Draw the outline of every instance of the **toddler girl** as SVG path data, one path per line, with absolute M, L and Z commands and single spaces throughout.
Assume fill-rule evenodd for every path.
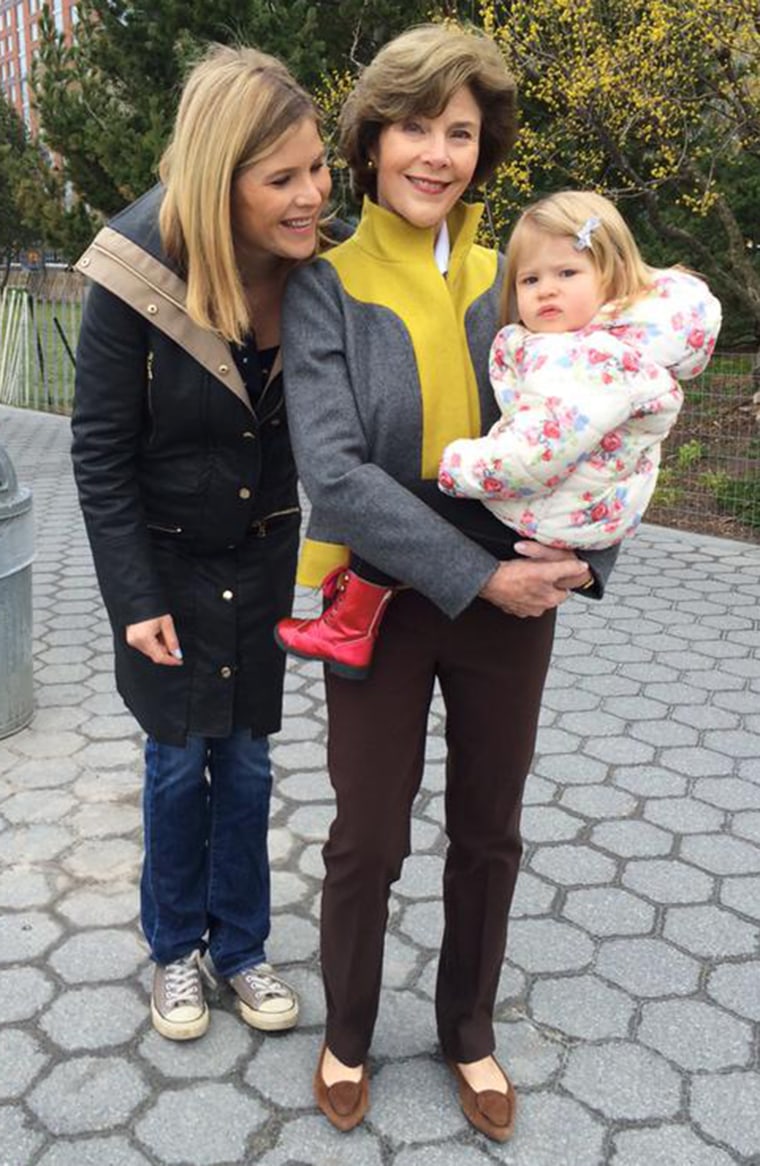
M 516 538 L 530 538 L 554 547 L 589 551 L 609 546 L 636 530 L 655 488 L 662 442 L 674 424 L 683 399 L 676 377 L 687 379 L 703 372 L 714 349 L 721 318 L 720 305 L 702 280 L 678 267 L 659 271 L 646 265 L 624 220 L 610 201 L 594 192 L 561 192 L 541 200 L 521 214 L 509 242 L 502 298 L 502 327 L 492 345 L 489 364 L 492 383 L 502 416 L 485 437 L 455 440 L 444 449 L 439 468 L 437 498 L 434 483 L 425 482 L 408 487 L 466 533 L 501 558 L 513 557 Z M 392 594 L 394 580 L 353 557 L 350 570 L 337 571 L 324 582 L 327 609 L 317 620 L 281 620 L 275 633 L 280 646 L 296 655 L 328 661 L 333 669 L 356 679 L 366 675 L 381 617 Z M 444 497 L 481 501 L 480 514 L 474 516 L 471 505 Z

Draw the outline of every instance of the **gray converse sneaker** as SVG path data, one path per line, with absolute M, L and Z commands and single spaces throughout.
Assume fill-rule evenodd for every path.
M 209 1010 L 204 1000 L 199 951 L 194 951 L 190 955 L 166 965 L 155 965 L 151 1003 L 152 1024 L 160 1034 L 171 1040 L 190 1040 L 201 1036 L 206 1032 L 209 1022 Z
M 253 1028 L 266 1031 L 278 1031 L 291 1028 L 296 1024 L 299 1013 L 298 997 L 292 988 L 280 978 L 270 964 L 263 963 L 243 970 L 229 979 L 229 983 L 236 994 L 238 1007 L 243 1020 Z

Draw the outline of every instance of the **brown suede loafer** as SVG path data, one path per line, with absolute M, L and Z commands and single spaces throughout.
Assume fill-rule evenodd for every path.
M 447 1059 L 447 1063 L 457 1082 L 462 1110 L 471 1124 L 490 1139 L 501 1142 L 508 1140 L 512 1135 L 514 1130 L 516 1106 L 514 1088 L 503 1068 L 499 1066 L 507 1084 L 508 1092 L 504 1093 L 494 1090 L 475 1092 L 467 1082 L 456 1062 Z
M 317 1105 L 322 1112 L 335 1127 L 343 1132 L 350 1131 L 364 1119 L 369 1107 L 369 1087 L 366 1066 L 363 1067 L 361 1079 L 357 1082 L 340 1081 L 329 1087 L 325 1083 L 322 1073 L 323 1062 L 327 1046 L 323 1044 L 314 1078 L 314 1094 Z

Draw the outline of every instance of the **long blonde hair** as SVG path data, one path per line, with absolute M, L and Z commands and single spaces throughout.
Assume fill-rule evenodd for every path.
M 312 101 L 279 60 L 252 48 L 214 45 L 191 71 L 184 86 L 172 138 L 160 162 L 160 176 L 166 188 L 160 212 L 160 230 L 166 253 L 179 265 L 187 281 L 187 311 L 193 322 L 216 331 L 231 342 L 240 343 L 249 330 L 249 313 L 236 260 L 231 217 L 231 194 L 234 174 L 267 154 L 282 135 L 295 128 L 305 118 L 318 118 Z
M 582 252 L 590 257 L 598 273 L 605 300 L 615 300 L 623 308 L 645 293 L 652 286 L 653 270 L 644 261 L 631 232 L 618 210 L 610 200 L 592 191 L 566 191 L 552 194 L 529 206 L 520 216 L 513 230 L 507 247 L 505 272 L 501 298 L 500 315 L 502 324 L 518 321 L 516 290 L 517 271 L 522 263 L 528 237 L 525 227 L 531 227 L 556 237 L 576 238 L 590 220 L 599 223 L 588 232 L 588 247 Z
M 416 115 L 435 117 L 440 114 L 456 91 L 468 85 L 482 113 L 478 162 L 473 178 L 474 186 L 487 181 L 512 148 L 517 132 L 516 86 L 494 41 L 479 30 L 427 23 L 413 28 L 386 44 L 364 70 L 343 108 L 339 124 L 339 147 L 349 166 L 354 194 L 376 198 L 377 176 L 371 156 L 383 127 Z

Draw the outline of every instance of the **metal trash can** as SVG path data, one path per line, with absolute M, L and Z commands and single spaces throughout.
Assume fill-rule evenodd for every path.
M 31 566 L 34 555 L 34 533 L 31 490 L 19 486 L 13 465 L 6 451 L 0 445 L 0 739 L 9 735 L 29 724 L 33 714 L 32 621 Z

